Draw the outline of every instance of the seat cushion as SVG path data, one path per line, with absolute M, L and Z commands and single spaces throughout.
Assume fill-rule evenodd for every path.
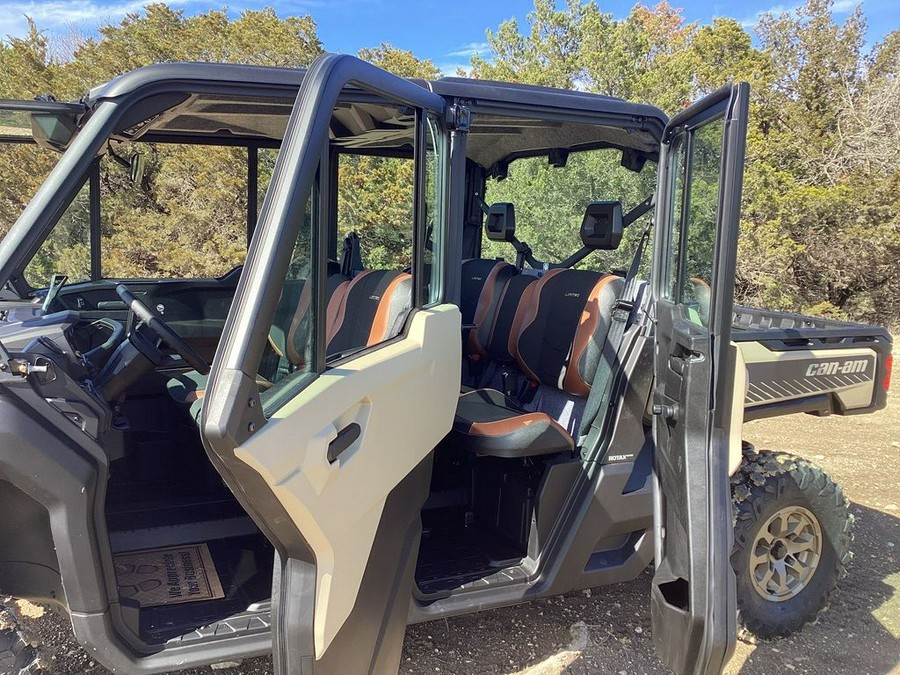
M 574 450 L 574 441 L 564 428 L 543 412 L 529 412 L 519 409 L 501 392 L 491 389 L 480 389 L 463 393 L 459 398 L 453 430 L 461 446 L 479 455 L 512 458 L 549 454 Z
M 167 387 L 168 392 L 171 398 L 179 403 L 193 403 L 198 400 L 203 398 L 208 380 L 208 376 L 200 374 L 199 372 L 192 370 L 177 375 L 169 380 Z
M 202 407 L 202 400 L 204 396 L 209 376 L 203 375 L 196 371 L 192 370 L 172 377 L 167 384 L 167 389 L 170 396 L 176 402 L 190 406 L 189 413 L 194 421 L 199 422 L 199 418 Z
M 167 385 L 167 390 L 171 398 L 177 403 L 189 405 L 191 418 L 199 423 L 199 417 L 208 382 L 208 375 L 202 375 L 196 371 L 192 370 L 177 375 L 170 379 Z M 263 378 L 258 377 L 257 382 L 260 392 L 265 391 L 272 384 Z

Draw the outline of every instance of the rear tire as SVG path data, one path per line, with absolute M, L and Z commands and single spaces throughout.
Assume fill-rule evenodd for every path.
M 34 649 L 29 645 L 18 631 L 14 629 L 0 630 L 0 675 L 22 675 L 33 672 L 33 668 L 36 664 L 37 656 Z
M 845 573 L 849 561 L 853 518 L 842 490 L 821 468 L 796 456 L 779 452 L 757 452 L 750 444 L 745 444 L 743 462 L 732 480 L 733 507 L 735 520 L 734 545 L 731 561 L 736 574 L 739 620 L 745 630 L 759 638 L 767 638 L 791 634 L 815 618 L 825 608 L 829 596 Z
M 21 628 L 11 598 L 5 597 L 0 599 L 0 675 L 26 675 L 34 672 L 38 667 L 38 653 L 26 637 Z

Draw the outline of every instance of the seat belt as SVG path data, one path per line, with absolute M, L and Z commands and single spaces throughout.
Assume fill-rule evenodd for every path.
M 612 321 L 601 359 L 593 380 L 579 428 L 578 447 L 592 446 L 601 430 L 596 423 L 599 416 L 601 403 L 609 398 L 615 366 L 628 322 L 633 312 L 637 285 L 637 277 L 645 246 L 653 226 L 652 219 L 642 233 L 631 263 L 625 277 L 625 285 L 622 295 L 615 303 L 612 314 Z
M 348 278 L 353 278 L 356 274 L 364 269 L 361 259 L 360 242 L 358 234 L 352 230 L 344 239 L 344 244 L 341 263 L 341 273 Z

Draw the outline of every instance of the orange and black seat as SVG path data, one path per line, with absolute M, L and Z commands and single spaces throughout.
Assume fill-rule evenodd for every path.
M 519 276 L 515 267 L 501 260 L 489 259 L 470 259 L 463 262 L 462 271 L 460 310 L 464 328 L 462 381 L 464 386 L 472 386 L 476 385 L 489 357 L 487 347 L 490 341 L 498 311 L 506 296 L 508 285 Z
M 308 338 L 312 286 L 303 279 L 288 279 L 284 283 L 268 338 L 268 348 L 260 367 L 260 388 L 265 389 L 271 383 L 292 372 L 303 368 L 308 359 Z M 177 375 L 169 380 L 167 387 L 170 397 L 177 402 L 190 405 L 192 418 L 197 419 L 209 377 L 192 370 Z M 336 317 L 350 283 L 350 279 L 342 274 L 337 263 L 329 261 L 327 271 L 325 295 L 327 311 L 326 322 L 326 338 L 330 339 L 334 335 Z
M 616 300 L 624 284 L 622 277 L 587 271 L 556 269 L 550 271 L 526 289 L 513 320 L 509 344 L 517 365 L 524 376 L 518 402 L 494 389 L 479 389 L 460 395 L 453 431 L 458 443 L 476 454 L 503 457 L 522 457 L 571 451 L 576 447 L 572 434 L 577 427 L 606 341 Z
M 400 333 L 412 300 L 412 280 L 408 273 L 391 270 L 372 270 L 359 273 L 351 280 L 330 265 L 326 285 L 326 324 L 327 356 L 335 356 L 373 345 Z M 308 361 L 310 308 L 311 304 L 311 284 L 305 283 L 296 285 L 285 284 L 269 336 L 270 358 L 277 358 L 277 379 L 292 371 L 300 369 Z M 190 370 L 171 379 L 168 386 L 169 395 L 178 402 L 191 404 L 194 418 L 200 411 L 200 401 L 205 393 L 207 377 Z M 260 380 L 263 390 L 267 385 L 264 374 Z
M 345 287 L 330 328 L 326 353 L 330 356 L 346 353 L 368 346 L 372 346 L 399 334 L 412 304 L 412 278 L 409 273 L 393 270 L 370 270 L 359 273 Z

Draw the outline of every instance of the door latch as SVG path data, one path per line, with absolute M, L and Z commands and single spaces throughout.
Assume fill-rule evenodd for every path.
M 652 411 L 653 415 L 660 416 L 668 420 L 677 420 L 678 414 L 678 405 L 653 404 Z
M 327 459 L 329 463 L 333 463 L 358 440 L 361 434 L 361 426 L 354 421 L 339 431 L 334 439 L 329 443 L 327 451 Z
M 8 369 L 13 376 L 25 377 L 32 374 L 45 374 L 49 372 L 50 368 L 49 364 L 33 364 L 24 359 L 10 359 L 8 362 Z M 7 368 L 3 368 L 5 371 Z

